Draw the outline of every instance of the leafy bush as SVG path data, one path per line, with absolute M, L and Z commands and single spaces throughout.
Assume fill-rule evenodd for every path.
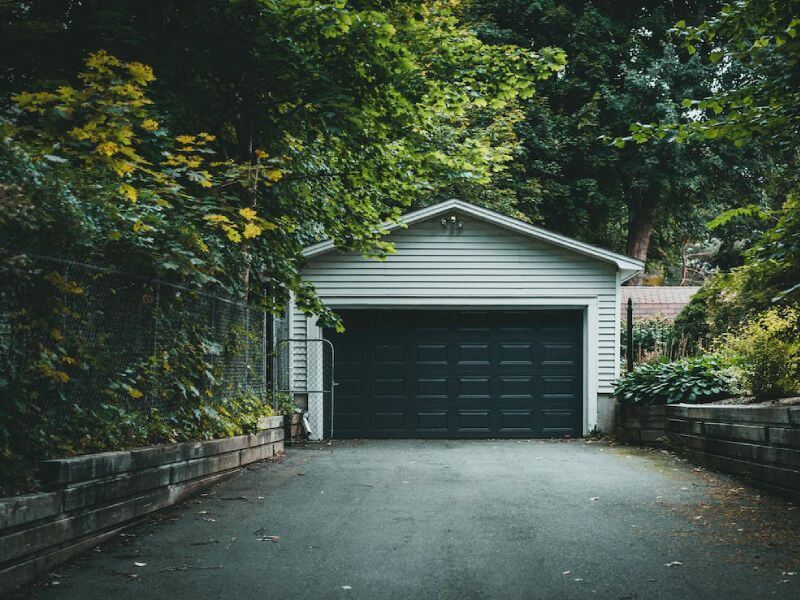
M 666 347 L 669 342 L 673 337 L 673 325 L 671 321 L 660 315 L 654 315 L 635 318 L 633 324 L 633 341 L 635 350 L 640 354 L 649 354 L 662 349 Z
M 659 315 L 649 315 L 633 319 L 633 339 L 634 359 L 635 363 L 650 362 L 664 356 L 670 357 L 675 338 L 672 322 L 668 319 Z M 627 336 L 627 324 L 623 321 L 621 325 L 622 331 L 621 338 L 622 342 L 621 347 L 622 356 L 626 356 L 628 343 Z
M 634 319 L 633 333 L 634 362 L 638 364 L 642 363 L 657 362 L 663 359 L 676 360 L 697 353 L 703 345 L 703 339 L 689 339 L 676 329 L 675 324 L 669 319 L 660 315 L 648 315 Z M 621 357 L 625 358 L 627 350 L 627 338 L 626 323 L 622 321 L 621 348 Z
M 252 393 L 243 393 L 221 400 L 209 398 L 194 405 L 181 405 L 169 410 L 139 410 L 110 403 L 102 403 L 90 409 L 73 403 L 68 414 L 57 420 L 40 415 L 34 426 L 23 428 L 14 425 L 29 415 L 15 413 L 16 420 L 9 415 L 0 415 L 0 496 L 36 489 L 38 485 L 33 457 L 39 460 L 91 453 L 118 450 L 155 444 L 214 439 L 254 433 L 258 431 L 258 422 L 262 417 L 275 415 L 274 398 L 263 399 Z M 286 414 L 294 408 L 289 394 L 280 394 L 278 398 L 279 414 Z
M 800 312 L 796 309 L 787 309 L 773 308 L 763 313 L 733 332 L 722 336 L 718 343 L 721 351 L 729 353 L 731 359 L 741 370 L 743 382 L 750 392 L 758 399 L 764 399 L 790 396 L 800 392 Z
M 684 308 L 675 320 L 675 335 L 687 340 L 689 347 L 699 348 L 705 339 L 714 339 L 736 330 L 772 307 L 790 307 L 793 303 L 788 294 L 784 294 L 778 290 L 774 278 L 777 267 L 774 261 L 767 259 L 760 261 L 755 261 L 727 272 L 719 272 L 709 279 Z M 786 282 L 779 284 L 782 288 L 788 286 Z
M 709 353 L 676 361 L 640 365 L 617 382 L 613 396 L 624 404 L 655 404 L 700 403 L 709 402 L 733 395 L 736 388 L 734 376 L 729 364 L 722 355 Z
M 708 314 L 708 303 L 709 287 L 708 283 L 693 295 L 689 302 L 676 317 L 673 324 L 674 335 L 684 340 L 688 351 L 692 352 L 697 350 L 709 337 L 711 330 Z

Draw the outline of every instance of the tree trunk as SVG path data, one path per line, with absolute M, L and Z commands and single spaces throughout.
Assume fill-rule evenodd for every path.
M 642 261 L 646 261 L 651 238 L 654 230 L 658 207 L 656 201 L 652 197 L 637 199 L 629 205 L 629 212 L 628 233 L 626 251 L 627 255 Z M 629 281 L 629 285 L 640 285 L 644 278 L 644 274 L 640 274 Z

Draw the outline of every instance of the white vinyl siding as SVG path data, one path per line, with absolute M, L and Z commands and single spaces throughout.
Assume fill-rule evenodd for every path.
M 306 385 L 307 365 L 307 344 L 300 342 L 293 341 L 291 344 L 292 350 L 292 360 L 290 372 L 292 390 L 303 391 L 307 389 Z M 291 336 L 293 340 L 303 340 L 307 339 L 308 325 L 306 315 L 295 307 L 292 307 L 290 318 L 291 318 Z
M 386 238 L 395 244 L 396 253 L 383 260 L 366 259 L 355 253 L 330 252 L 311 258 L 303 271 L 303 278 L 314 284 L 321 299 L 373 299 L 385 305 L 393 299 L 441 299 L 443 306 L 450 302 L 457 309 L 459 299 L 480 297 L 552 299 L 552 306 L 559 306 L 558 298 L 595 298 L 598 309 L 597 393 L 608 393 L 617 374 L 618 288 L 617 266 L 531 238 L 465 215 L 463 230 L 443 229 L 438 217 L 393 232 Z M 305 371 L 305 355 L 299 345 L 294 361 L 296 382 Z M 305 317 L 300 313 L 293 319 L 294 337 L 301 337 L 306 327 Z

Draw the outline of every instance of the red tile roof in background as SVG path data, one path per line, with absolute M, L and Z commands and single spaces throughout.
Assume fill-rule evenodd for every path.
M 632 298 L 634 307 L 634 317 L 649 315 L 660 315 L 673 320 L 691 298 L 700 288 L 692 286 L 622 286 L 622 292 L 621 313 L 622 319 L 626 320 L 626 310 L 628 298 Z

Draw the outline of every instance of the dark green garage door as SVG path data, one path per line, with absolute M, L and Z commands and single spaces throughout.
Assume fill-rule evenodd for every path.
M 457 437 L 550 437 L 579 436 L 582 432 L 582 314 L 576 311 L 533 311 L 347 310 L 339 311 L 347 331 L 341 335 L 326 331 L 335 348 L 335 378 L 337 383 L 333 413 L 334 437 L 344 438 Z M 325 431 L 331 422 L 329 404 Z

